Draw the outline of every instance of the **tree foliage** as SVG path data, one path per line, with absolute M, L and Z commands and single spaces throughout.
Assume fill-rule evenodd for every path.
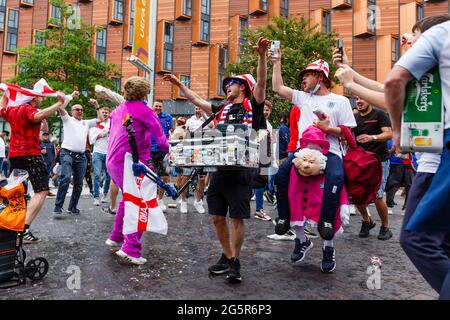
M 81 19 L 73 26 L 67 23 L 70 19 L 74 19 L 73 8 L 62 0 L 50 0 L 51 4 L 61 8 L 61 20 L 50 18 L 50 23 L 58 26 L 44 30 L 41 34 L 35 36 L 45 40 L 46 46 L 34 44 L 17 50 L 18 56 L 17 66 L 19 71 L 17 75 L 8 82 L 31 88 L 40 78 L 44 78 L 53 89 L 65 92 L 67 94 L 77 90 L 82 93 L 79 98 L 71 102 L 83 104 L 85 111 L 85 118 L 95 117 L 96 113 L 95 109 L 87 104 L 89 98 L 94 97 L 94 85 L 99 84 L 113 89 L 114 85 L 111 76 L 122 77 L 115 64 L 106 63 L 96 60 L 93 56 L 93 40 L 99 28 L 87 25 Z M 55 99 L 47 99 L 42 106 L 45 107 L 54 103 Z M 55 115 L 48 120 L 50 126 L 58 120 Z
M 331 70 L 330 75 L 334 73 L 335 66 L 331 63 L 332 52 L 336 43 L 337 35 L 335 32 L 326 34 L 316 31 L 316 29 L 310 27 L 309 20 L 302 19 L 287 19 L 283 17 L 275 17 L 268 26 L 258 28 L 256 31 L 246 30 L 244 35 L 246 42 L 240 55 L 240 63 L 230 63 L 226 71 L 226 75 L 235 74 L 250 73 L 256 76 L 258 56 L 254 48 L 259 38 L 264 37 L 271 40 L 279 40 L 282 54 L 282 72 L 284 84 L 289 87 L 296 89 L 301 89 L 301 83 L 298 77 L 300 71 L 304 69 L 308 64 L 318 59 L 325 59 L 330 65 Z M 284 114 L 290 110 L 291 106 L 291 102 L 284 99 L 277 98 L 272 90 L 272 64 L 268 60 L 268 71 L 266 96 L 273 104 L 272 114 L 270 120 L 274 127 L 278 126 Z

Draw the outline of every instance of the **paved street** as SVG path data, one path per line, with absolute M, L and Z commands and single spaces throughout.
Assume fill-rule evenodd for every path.
M 402 217 L 399 204 L 390 217 L 394 238 L 385 242 L 377 240 L 379 220 L 374 207 L 369 207 L 377 224 L 367 239 L 359 239 L 360 217 L 351 216 L 351 225 L 345 229 L 345 233 L 336 243 L 337 268 L 333 274 L 324 274 L 319 270 L 322 256 L 320 239 L 313 239 L 314 247 L 299 266 L 290 264 L 289 257 L 295 242 L 270 240 L 266 236 L 274 232 L 273 223 L 251 218 L 246 224 L 246 237 L 241 256 L 243 282 L 239 285 L 230 285 L 225 282 L 225 276 L 208 277 L 207 267 L 216 262 L 221 252 L 209 215 L 196 213 L 190 197 L 189 214 L 181 214 L 175 209 L 168 209 L 166 216 L 169 224 L 168 236 L 146 233 L 143 238 L 144 247 L 143 254 L 149 261 L 143 266 L 124 265 L 104 244 L 113 224 L 114 217 L 93 206 L 93 199 L 84 193 L 80 202 L 81 215 L 77 217 L 66 214 L 63 220 L 54 220 L 51 214 L 55 200 L 49 198 L 31 230 L 43 240 L 38 244 L 25 246 L 27 257 L 42 256 L 49 260 L 50 266 L 49 272 L 43 280 L 35 282 L 28 281 L 25 286 L 0 291 L 0 299 L 206 299 L 284 299 L 288 300 L 303 299 L 435 299 L 437 296 L 415 269 L 399 246 L 398 237 Z M 380 290 L 369 290 L 366 283 L 369 276 L 366 272 L 372 256 L 379 256 L 382 261 Z M 79 290 L 69 290 L 67 283 L 70 275 L 71 266 L 78 266 L 81 271 L 81 285 Z M 266 211 L 274 218 L 276 212 L 265 202 Z M 397 199 L 397 203 L 403 203 L 403 199 Z M 65 207 L 70 201 L 67 197 Z

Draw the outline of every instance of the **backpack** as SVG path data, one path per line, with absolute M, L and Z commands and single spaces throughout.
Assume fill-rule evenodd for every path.
M 348 128 L 344 126 L 339 126 L 348 144 L 348 148 L 347 152 L 343 158 L 345 181 L 345 185 L 350 201 L 356 205 L 366 205 L 375 199 L 382 181 L 382 166 L 381 159 L 375 153 L 364 150 L 361 146 L 358 146 L 353 136 Z

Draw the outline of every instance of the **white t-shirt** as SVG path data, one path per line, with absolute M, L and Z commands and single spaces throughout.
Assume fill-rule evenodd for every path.
M 349 100 L 345 97 L 332 93 L 322 96 L 306 93 L 302 91 L 294 90 L 292 99 L 292 103 L 301 109 L 301 113 L 299 121 L 299 138 L 301 138 L 303 132 L 311 125 L 313 125 L 314 121 L 318 117 L 311 111 L 315 108 L 318 107 L 330 117 L 330 127 L 336 127 L 340 125 L 343 125 L 351 128 L 356 127 L 356 122 Z M 326 138 L 330 143 L 330 152 L 339 156 L 342 157 L 339 138 L 337 136 L 325 134 Z
M 187 126 L 188 131 L 193 132 L 199 128 L 206 120 L 204 117 L 198 117 L 195 115 L 194 115 L 188 119 L 186 123 L 186 128 Z M 208 125 L 212 125 L 212 121 L 211 123 Z
M 424 152 L 416 152 L 415 155 L 416 155 L 418 167 L 417 172 L 428 173 L 436 173 L 437 170 L 440 164 L 441 156 L 440 154 Z
M 67 115 L 61 116 L 62 122 L 63 120 L 64 139 L 61 147 L 70 151 L 80 153 L 85 152 L 88 132 L 90 128 L 94 127 L 97 123 L 97 119 L 87 120 L 78 120 L 70 116 L 66 113 Z
M 109 118 L 106 122 L 102 122 L 97 125 L 89 130 L 89 137 L 90 143 L 94 144 L 93 151 L 94 152 L 103 154 L 107 154 L 108 142 L 109 135 L 105 137 L 99 138 L 98 137 L 99 134 L 105 133 L 109 133 L 110 122 Z
M 5 150 L 6 148 L 5 143 L 3 139 L 3 138 L 0 137 L 0 158 L 5 158 L 6 154 L 6 150 Z

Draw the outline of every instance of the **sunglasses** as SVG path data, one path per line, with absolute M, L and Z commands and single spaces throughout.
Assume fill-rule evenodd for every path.
M 225 90 L 226 90 L 231 86 L 234 84 L 244 85 L 243 84 L 241 81 L 237 80 L 233 80 L 235 79 L 231 80 L 225 85 Z
M 82 109 L 78 108 L 76 109 L 72 109 L 72 111 L 79 111 L 84 112 L 84 110 Z

